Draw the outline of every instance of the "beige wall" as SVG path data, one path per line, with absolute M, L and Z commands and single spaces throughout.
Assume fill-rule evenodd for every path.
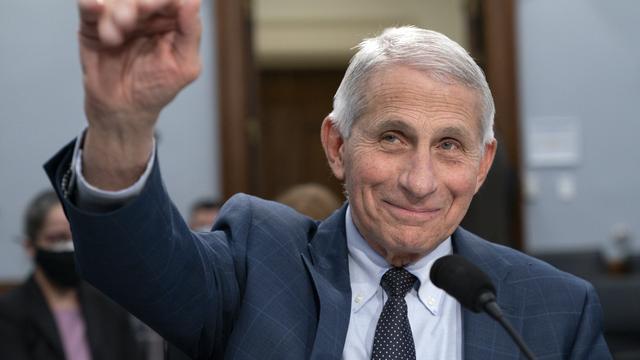
M 465 0 L 326 0 L 322 1 L 300 0 L 254 0 L 253 5 L 256 55 L 260 65 L 267 67 L 326 67 L 345 66 L 352 53 L 350 49 L 365 37 L 376 35 L 386 27 L 396 25 L 414 25 L 440 31 L 464 46 L 468 43 L 465 16 Z

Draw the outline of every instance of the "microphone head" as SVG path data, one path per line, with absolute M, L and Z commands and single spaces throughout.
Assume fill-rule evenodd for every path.
M 484 309 L 484 305 L 490 301 L 495 300 L 495 288 L 488 276 L 483 271 L 463 257 L 455 254 L 442 257 L 435 261 L 430 271 L 430 278 L 434 285 L 442 289 L 457 300 L 465 307 L 475 312 L 480 312 Z

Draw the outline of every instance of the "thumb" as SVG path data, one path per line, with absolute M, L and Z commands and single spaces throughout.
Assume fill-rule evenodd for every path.
M 183 0 L 178 11 L 177 20 L 178 29 L 176 39 L 176 49 L 179 54 L 187 59 L 198 56 L 202 26 L 199 14 L 200 8 L 200 0 Z

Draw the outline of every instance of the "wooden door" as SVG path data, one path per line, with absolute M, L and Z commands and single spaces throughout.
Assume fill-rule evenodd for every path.
M 250 2 L 227 0 L 219 0 L 217 14 L 218 25 L 221 123 L 223 164 L 222 174 L 224 195 L 230 196 L 238 190 L 272 198 L 289 186 L 303 182 L 317 182 L 328 185 L 338 194 L 342 192 L 341 186 L 331 175 L 320 145 L 319 134 L 321 121 L 331 109 L 331 101 L 344 70 L 301 70 L 297 69 L 261 70 L 257 77 L 258 86 L 253 80 L 252 36 Z M 520 145 L 514 43 L 514 0 L 469 0 L 467 5 L 472 53 L 486 71 L 496 104 L 496 128 L 500 143 L 500 155 L 485 186 L 475 200 L 463 224 L 470 230 L 495 241 L 522 249 L 522 198 L 520 186 Z
M 341 184 L 332 175 L 320 142 L 320 129 L 322 121 L 332 109 L 332 99 L 345 70 L 308 70 L 292 69 L 290 70 L 263 70 L 259 72 L 258 98 L 259 115 L 257 125 L 260 128 L 250 131 L 258 133 L 250 137 L 257 142 L 251 161 L 252 172 L 256 178 L 252 183 L 255 187 L 255 193 L 267 198 L 273 198 L 289 187 L 303 183 L 314 182 L 328 186 L 339 196 L 342 192 Z

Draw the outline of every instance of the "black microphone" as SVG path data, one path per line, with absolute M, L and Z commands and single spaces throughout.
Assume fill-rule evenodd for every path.
M 504 316 L 499 306 L 496 301 L 496 291 L 494 286 L 490 279 L 483 271 L 460 255 L 447 255 L 436 260 L 431 269 L 430 274 L 430 278 L 434 285 L 444 290 L 458 301 L 465 307 L 477 313 L 484 311 L 501 324 L 528 359 L 533 360 L 535 359 L 534 355 Z

